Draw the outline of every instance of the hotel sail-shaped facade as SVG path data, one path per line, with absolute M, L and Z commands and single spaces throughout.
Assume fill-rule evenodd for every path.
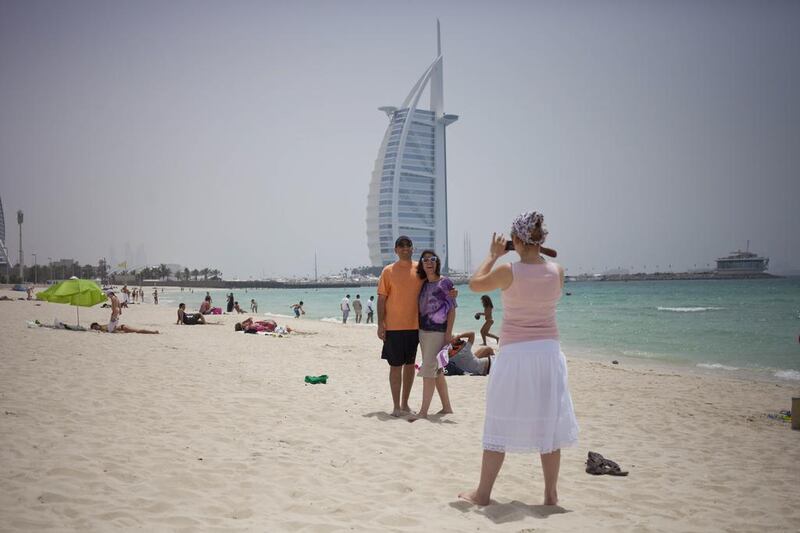
M 369 188 L 367 210 L 367 240 L 372 266 L 382 266 L 395 262 L 394 243 L 398 236 L 407 235 L 413 239 L 415 250 L 433 249 L 440 258 L 444 271 L 448 272 L 446 153 L 445 127 L 456 121 L 458 116 L 443 113 L 443 79 L 441 45 L 437 20 L 437 56 L 413 87 L 400 107 L 383 107 L 379 109 L 389 116 L 389 123 L 378 153 Z M 426 88 L 429 88 L 430 102 L 429 109 L 419 109 L 419 102 Z

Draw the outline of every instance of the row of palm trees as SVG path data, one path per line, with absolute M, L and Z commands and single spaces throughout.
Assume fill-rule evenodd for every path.
M 186 268 L 182 271 L 173 272 L 166 264 L 161 264 L 156 267 L 147 267 L 137 270 L 128 271 L 123 269 L 115 274 L 122 276 L 131 275 L 135 276 L 138 280 L 153 279 L 158 279 L 163 280 L 169 278 L 174 275 L 176 279 L 180 281 L 199 280 L 201 275 L 204 281 L 211 280 L 221 280 L 222 271 L 206 267 L 202 269 L 192 269 Z
M 97 265 L 86 264 L 82 266 L 76 262 L 70 265 L 59 266 L 43 264 L 24 267 L 24 278 L 19 278 L 19 265 L 9 266 L 0 272 L 0 279 L 8 283 L 43 282 L 49 279 L 66 279 L 71 276 L 75 276 L 85 279 L 100 279 L 106 282 L 116 283 L 118 279 L 124 279 L 132 276 L 139 282 L 155 279 L 165 280 L 174 275 L 179 281 L 201 280 L 221 280 L 222 272 L 217 269 L 206 268 L 200 269 L 193 269 L 185 268 L 181 271 L 173 272 L 166 264 L 134 270 L 121 270 L 109 273 L 108 263 L 101 259 Z

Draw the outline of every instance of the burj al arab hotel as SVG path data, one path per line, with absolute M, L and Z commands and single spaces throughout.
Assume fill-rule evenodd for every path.
M 378 108 L 389 117 L 389 123 L 381 144 L 372 174 L 367 202 L 367 240 L 372 266 L 382 266 L 395 262 L 394 242 L 401 234 L 412 238 L 416 250 L 433 249 L 440 258 L 444 273 L 448 271 L 446 139 L 445 128 L 459 118 L 455 115 L 445 114 L 443 110 L 443 64 L 439 24 L 437 20 L 437 56 L 415 84 L 399 108 L 391 106 Z M 418 104 L 427 87 L 431 101 L 428 109 L 419 108 Z

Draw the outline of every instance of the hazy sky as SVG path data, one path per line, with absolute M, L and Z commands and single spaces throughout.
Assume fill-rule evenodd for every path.
M 64 257 L 95 264 L 100 257 L 143 249 L 148 261 L 221 269 L 226 278 L 313 274 L 315 249 L 321 274 L 368 263 L 365 218 L 369 179 L 388 120 L 378 106 L 398 105 L 435 56 L 435 18 L 441 18 L 446 112 L 461 116 L 447 131 L 451 267 L 463 268 L 463 235 L 471 234 L 474 266 L 484 256 L 492 230 L 507 232 L 513 216 L 526 209 L 542 211 L 561 262 L 573 273 L 619 267 L 649 270 L 701 266 L 751 241 L 751 249 L 770 256 L 773 273 L 800 266 L 800 1 L 471 2 L 59 1 L 0 1 L 0 187 L 11 259 L 18 261 L 16 210 L 23 209 L 26 263 Z

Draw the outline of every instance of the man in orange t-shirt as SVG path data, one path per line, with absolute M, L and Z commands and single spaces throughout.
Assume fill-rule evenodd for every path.
M 387 360 L 390 366 L 389 380 L 393 402 L 392 416 L 396 417 L 410 412 L 408 402 L 415 375 L 415 361 L 418 343 L 418 299 L 423 280 L 417 274 L 417 264 L 411 260 L 413 250 L 411 238 L 401 235 L 395 242 L 395 252 L 398 257 L 397 261 L 383 269 L 378 286 L 378 306 L 377 335 L 383 342 L 382 358 Z

